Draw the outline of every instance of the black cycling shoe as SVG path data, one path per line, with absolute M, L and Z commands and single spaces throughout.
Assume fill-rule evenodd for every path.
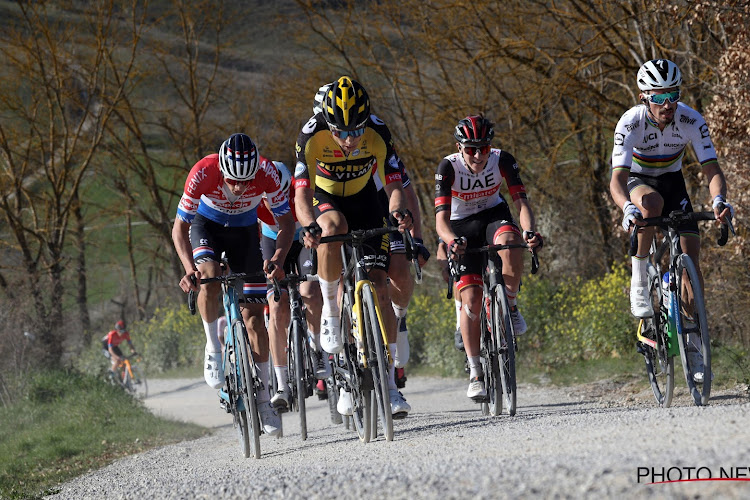
M 405 374 L 405 369 L 403 368 L 395 368 L 395 380 L 397 388 L 401 389 L 405 387 L 405 384 L 407 380 L 407 378 Z
M 454 334 L 454 344 L 456 349 L 462 352 L 465 352 L 465 349 L 460 329 L 458 328 L 457 328 Z

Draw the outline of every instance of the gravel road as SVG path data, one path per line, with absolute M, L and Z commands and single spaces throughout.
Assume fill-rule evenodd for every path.
M 466 381 L 412 377 L 404 393 L 414 409 L 407 419 L 394 422 L 395 440 L 387 443 L 382 437 L 368 444 L 360 443 L 355 433 L 331 423 L 326 400 L 308 399 L 308 440 L 300 439 L 298 414 L 284 415 L 284 438 L 261 436 L 262 459 L 243 459 L 230 418 L 219 410 L 216 395 L 200 380 L 153 380 L 146 405 L 159 415 L 215 428 L 213 435 L 131 456 L 63 485 L 54 499 L 106 498 L 111 499 L 346 498 L 406 499 L 570 498 L 750 498 L 750 401 L 746 387 L 716 392 L 709 407 L 693 407 L 685 390 L 677 386 L 673 408 L 656 408 L 646 380 L 631 384 L 606 382 L 566 388 L 519 386 L 517 416 L 483 417 L 477 406 L 465 397 Z M 647 484 L 696 477 L 704 479 L 725 474 L 738 479 Z

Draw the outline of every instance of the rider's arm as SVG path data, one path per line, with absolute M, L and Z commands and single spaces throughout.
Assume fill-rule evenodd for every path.
M 290 211 L 275 218 L 279 228 L 276 241 L 276 249 L 272 260 L 278 265 L 282 267 L 294 238 L 295 230 L 294 215 Z
M 173 242 L 179 258 L 185 270 L 186 274 L 190 274 L 196 270 L 194 264 L 192 253 L 192 246 L 189 239 L 189 229 L 191 224 L 180 219 L 176 218 L 174 222 L 172 233 Z
M 627 189 L 627 183 L 630 170 L 625 168 L 613 169 L 610 184 L 610 193 L 615 204 L 622 209 L 625 204 L 631 200 Z
M 422 239 L 421 219 L 421 215 L 419 201 L 415 192 L 411 184 L 403 188 L 407 208 L 409 209 L 412 215 L 413 225 L 411 232 L 413 237 L 416 238 Z
M 450 243 L 457 239 L 457 235 L 453 231 L 451 227 L 450 220 L 450 210 L 444 210 L 436 213 L 436 231 L 439 237 L 445 242 Z
M 313 208 L 313 190 L 308 187 L 302 187 L 298 186 L 295 190 L 295 207 L 297 219 L 303 227 L 307 227 L 315 221 L 315 218 Z

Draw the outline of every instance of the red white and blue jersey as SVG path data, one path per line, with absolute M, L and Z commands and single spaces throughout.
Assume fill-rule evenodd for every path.
M 436 213 L 446 210 L 450 210 L 450 220 L 460 220 L 472 215 L 494 207 L 505 202 L 500 189 L 504 177 L 512 199 L 526 198 L 525 188 L 520 178 L 518 164 L 512 155 L 500 149 L 491 149 L 487 163 L 482 171 L 478 173 L 472 172 L 466 165 L 460 152 L 454 153 L 445 157 L 438 166 L 435 177 L 436 181 L 435 208 Z
M 218 154 L 211 154 L 198 161 L 191 170 L 186 181 L 183 194 L 177 209 L 177 218 L 190 224 L 197 213 L 210 220 L 228 227 L 246 227 L 257 223 L 257 208 L 265 193 L 273 214 L 278 217 L 291 211 L 287 193 L 282 192 L 277 171 L 272 162 L 261 156 L 257 173 L 245 191 L 238 197 L 234 196 L 225 182 L 218 163 Z

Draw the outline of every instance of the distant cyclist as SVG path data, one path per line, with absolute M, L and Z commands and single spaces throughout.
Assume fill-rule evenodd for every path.
M 541 235 L 536 232 L 535 219 L 519 174 L 519 167 L 514 157 L 506 151 L 490 146 L 494 135 L 494 124 L 481 115 L 472 115 L 460 120 L 454 130 L 457 152 L 446 156 L 437 167 L 435 205 L 437 234 L 446 243 L 450 258 L 455 258 L 469 248 L 475 248 L 490 244 L 526 244 L 531 248 L 542 245 Z M 480 310 L 482 306 L 482 257 L 478 254 L 466 254 L 462 258 L 456 285 L 462 303 L 461 331 L 470 371 L 470 382 L 466 396 L 474 400 L 481 400 L 487 397 L 480 357 Z M 510 313 L 516 334 L 521 336 L 528 328 L 517 306 L 516 299 L 523 270 L 523 250 L 518 248 L 499 251 L 506 290 L 511 309 Z M 516 223 L 500 190 L 504 178 L 519 214 L 520 226 Z
M 680 102 L 682 79 L 680 70 L 674 62 L 664 59 L 657 59 L 643 63 L 636 76 L 641 103 L 630 109 L 621 117 L 615 129 L 610 192 L 614 201 L 624 212 L 622 226 L 628 232 L 633 225 L 639 225 L 638 218 L 664 216 L 676 210 L 693 212 L 682 172 L 687 143 L 691 144 L 708 185 L 713 209 L 719 224 L 733 215 L 733 208 L 726 200 L 727 186 L 705 120 L 699 112 Z M 643 227 L 636 254 L 632 259 L 632 272 L 630 293 L 631 313 L 638 318 L 646 318 L 654 315 L 647 282 L 647 261 L 656 227 Z M 679 228 L 681 249 L 691 257 L 703 282 L 700 263 L 700 239 L 697 221 Z M 700 352 L 690 350 L 688 354 L 696 383 L 703 380 L 703 362 Z M 691 345 L 700 345 L 700 337 L 691 332 Z
M 389 129 L 377 116 L 371 115 L 368 95 L 362 85 L 347 76 L 343 76 L 329 86 L 322 103 L 322 111 L 314 115 L 303 127 L 296 144 L 297 162 L 294 173 L 296 189 L 295 194 L 297 217 L 303 226 L 305 247 L 318 249 L 318 272 L 323 299 L 321 326 L 321 345 L 325 351 L 334 354 L 339 353 L 343 347 L 337 298 L 342 268 L 340 244 L 319 245 L 320 237 L 344 234 L 353 229 L 369 229 L 383 227 L 388 213 L 402 232 L 412 227 L 412 216 L 406 204 L 398 161 Z M 389 256 L 388 240 L 386 236 L 367 243 L 374 250 L 365 258 L 380 304 L 391 303 L 386 282 Z M 410 408 L 396 387 L 393 364 L 389 371 L 391 410 L 393 414 L 407 414 Z M 397 336 L 395 316 L 392 307 L 381 307 L 390 352 L 395 352 Z M 384 213 L 380 208 L 374 176 L 379 176 L 389 200 L 388 212 Z M 350 393 L 341 390 L 338 408 L 342 414 L 352 414 Z
M 122 319 L 115 323 L 115 328 L 107 333 L 102 339 L 102 346 L 104 351 L 104 355 L 111 360 L 110 374 L 116 381 L 121 381 L 118 368 L 124 359 L 124 355 L 119 346 L 126 341 L 132 354 L 136 354 L 136 350 L 133 344 L 125 323 Z
M 205 352 L 204 377 L 210 387 L 217 389 L 223 386 L 221 348 L 218 331 L 221 285 L 215 282 L 198 286 L 200 279 L 219 276 L 221 255 L 225 252 L 230 269 L 235 273 L 256 273 L 264 270 L 268 278 L 284 278 L 283 263 L 294 235 L 294 222 L 286 192 L 282 191 L 277 171 L 272 162 L 260 156 L 255 145 L 247 135 L 237 132 L 222 143 L 218 154 L 208 155 L 195 164 L 188 175 L 177 211 L 172 234 L 174 245 L 186 272 L 179 284 L 183 291 L 199 291 L 197 303 L 203 321 L 207 342 Z M 257 372 L 264 387 L 268 387 L 268 335 L 264 324 L 263 311 L 266 301 L 266 277 L 246 278 L 241 295 L 241 311 L 258 368 Z M 276 249 L 271 258 L 264 261 L 261 255 L 256 210 L 265 194 L 279 226 Z M 278 434 L 281 424 L 280 419 L 270 402 L 267 390 L 258 390 L 258 407 L 265 433 L 272 435 Z

